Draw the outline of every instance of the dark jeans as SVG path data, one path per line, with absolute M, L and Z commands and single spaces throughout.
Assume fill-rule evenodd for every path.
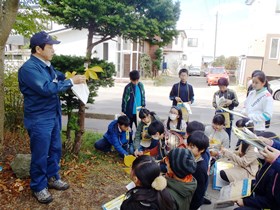
M 105 152 L 110 152 L 112 147 L 112 145 L 107 139 L 103 137 L 103 138 L 97 141 L 94 145 L 94 147 L 98 150 Z M 126 145 L 122 145 L 123 149 L 127 151 L 128 153 L 133 154 L 134 150 L 133 152 L 133 146 L 129 144 L 124 144 Z M 123 156 L 121 153 L 120 155 L 123 157 Z M 132 148 L 132 152 L 131 150 Z
M 133 124 L 134 122 L 136 129 L 137 127 L 137 119 L 136 114 L 132 114 L 134 115 L 128 119 L 130 119 L 130 127 L 132 130 Z

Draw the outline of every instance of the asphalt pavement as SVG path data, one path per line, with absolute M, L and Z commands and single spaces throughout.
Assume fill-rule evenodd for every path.
M 207 86 L 205 77 L 191 76 L 193 77 L 189 77 L 188 82 L 193 85 L 195 97 L 195 101 L 191 106 L 193 114 L 190 117 L 190 121 L 195 120 L 200 121 L 206 125 L 211 123 L 215 111 L 212 105 L 212 100 L 214 92 L 218 90 L 218 86 Z M 170 76 L 164 83 L 159 86 L 154 86 L 152 81 L 143 81 L 145 87 L 147 108 L 152 111 L 155 111 L 161 119 L 167 119 L 170 107 L 171 107 L 172 103 L 169 99 L 169 94 L 173 84 L 179 81 L 178 76 Z M 86 113 L 94 113 L 100 116 L 105 115 L 114 115 L 121 112 L 121 102 L 123 90 L 126 84 L 121 82 L 122 83 L 115 83 L 115 86 L 110 88 L 100 88 L 94 104 L 88 104 L 87 107 Z M 111 120 L 97 119 L 86 118 L 85 129 L 103 133 L 107 130 L 107 127 Z M 280 101 L 274 101 L 274 113 L 270 129 L 268 130 L 279 134 L 278 128 L 279 130 L 280 114 Z M 235 90 L 240 104 L 235 110 L 241 110 L 246 97 L 246 93 L 244 89 L 237 86 L 233 83 L 228 87 Z M 220 191 L 212 190 L 212 178 L 208 188 L 208 194 L 212 201 L 218 200 L 219 192 Z M 208 210 L 213 209 L 213 205 L 206 205 L 201 207 L 201 210 Z M 236 144 L 237 138 L 232 134 L 231 148 Z M 66 125 L 66 117 L 63 117 L 63 124 Z M 234 208 L 223 208 L 227 210 Z M 234 121 L 239 119 L 237 116 Z

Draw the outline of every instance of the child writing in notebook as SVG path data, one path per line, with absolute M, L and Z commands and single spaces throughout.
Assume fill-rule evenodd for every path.
M 208 136 L 210 145 L 209 149 L 210 151 L 211 156 L 215 159 L 217 159 L 220 155 L 219 150 L 220 152 L 221 147 L 228 148 L 229 148 L 229 137 L 226 131 L 224 130 L 225 120 L 224 116 L 221 114 L 216 114 L 213 119 L 212 121 L 212 125 L 206 126 L 205 131 L 205 135 Z
M 148 130 L 149 125 L 153 122 L 156 121 L 160 120 L 154 112 L 150 112 L 148 109 L 144 108 L 142 108 L 139 112 L 139 117 L 141 120 L 141 121 L 138 126 L 135 134 L 135 138 L 133 144 L 134 144 L 134 148 L 135 150 L 134 155 L 137 156 L 143 155 L 144 151 L 150 149 L 152 149 L 158 145 L 158 141 L 157 139 L 153 139 L 151 135 L 149 135 Z
M 240 181 L 241 180 L 246 179 L 244 178 L 254 179 L 257 172 L 259 168 L 259 163 L 257 159 L 257 154 L 254 149 L 254 146 L 253 146 L 249 144 L 245 141 L 241 139 L 239 142 L 239 144 L 234 151 L 229 150 L 223 147 L 222 146 L 221 152 L 223 156 L 223 157 L 227 158 L 235 164 L 236 165 L 232 168 L 223 170 L 220 171 L 220 175 L 222 179 L 228 182 Z M 249 119 L 243 118 L 236 122 L 236 126 L 241 129 L 244 127 L 248 127 L 252 132 L 253 130 L 253 124 L 249 122 L 251 121 Z
M 260 152 L 265 158 L 266 162 L 262 166 L 256 175 L 256 179 L 252 187 L 252 194 L 248 197 L 241 199 L 237 200 L 237 204 L 241 207 L 236 208 L 236 210 L 258 209 L 262 209 L 279 210 L 280 202 L 280 163 L 279 165 L 280 160 L 279 155 L 280 157 L 280 144 L 279 139 L 280 138 L 276 137 L 272 139 L 262 138 L 263 142 L 267 145 L 264 150 Z M 267 136 L 265 131 L 264 133 L 263 131 L 262 136 Z

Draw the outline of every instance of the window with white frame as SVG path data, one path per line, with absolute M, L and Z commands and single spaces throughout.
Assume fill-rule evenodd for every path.
M 276 0 L 276 6 L 275 11 L 276 13 L 280 13 L 280 0 Z
M 273 38 L 271 39 L 270 50 L 269 59 L 278 59 L 279 49 L 279 38 Z
M 196 38 L 188 38 L 188 47 L 198 47 L 198 39 Z
M 178 45 L 178 36 L 176 36 L 175 39 L 175 45 Z

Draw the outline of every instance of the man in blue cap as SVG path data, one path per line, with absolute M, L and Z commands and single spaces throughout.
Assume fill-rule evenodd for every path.
M 41 203 L 50 203 L 53 199 L 47 187 L 59 190 L 65 190 L 69 188 L 69 184 L 61 180 L 59 174 L 60 169 L 59 164 L 61 156 L 61 138 L 60 134 L 61 128 L 61 106 L 58 93 L 66 90 L 75 84 L 86 83 L 86 76 L 78 75 L 66 80 L 64 74 L 54 69 L 50 62 L 54 54 L 53 44 L 59 44 L 61 41 L 54 40 L 47 32 L 42 31 L 33 35 L 30 40 L 31 55 L 30 59 L 26 61 L 20 69 L 18 75 L 19 87 L 24 97 L 24 123 L 30 137 L 31 159 L 31 164 L 30 171 L 31 181 L 30 186 L 36 199 Z

